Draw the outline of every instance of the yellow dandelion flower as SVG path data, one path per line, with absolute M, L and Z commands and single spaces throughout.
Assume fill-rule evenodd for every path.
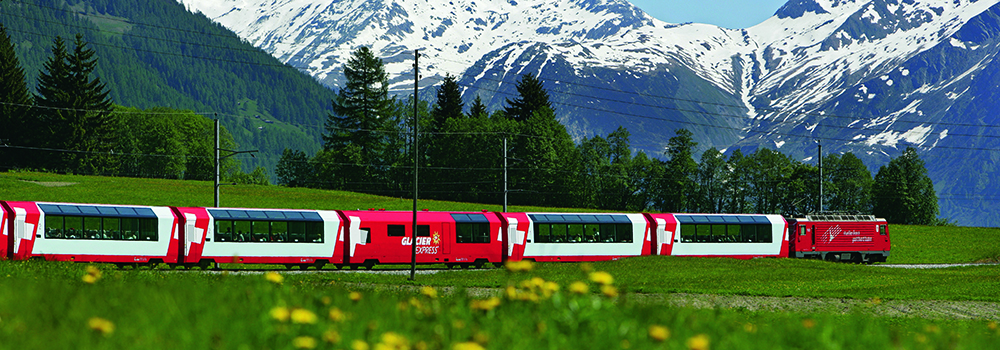
M 105 336 L 108 336 L 115 331 L 115 325 L 110 321 L 106 319 L 98 317 L 91 317 L 88 321 L 88 327 L 93 330 Z
M 369 346 L 366 342 L 362 340 L 357 339 L 352 341 L 351 348 L 353 350 L 369 350 Z
M 311 349 L 315 348 L 317 344 L 316 339 L 308 336 L 300 336 L 293 339 L 292 343 L 295 348 L 302 349 Z
M 509 261 L 505 263 L 505 267 L 512 272 L 519 272 L 530 271 L 533 267 L 532 262 L 527 260 L 523 260 L 519 261 Z
M 940 328 L 936 325 L 930 324 L 932 325 L 926 325 L 924 328 L 925 332 L 929 333 L 933 333 L 936 334 L 940 333 Z
M 624 339 L 620 342 L 620 347 L 623 349 L 629 349 L 631 348 L 631 344 L 628 340 Z
M 362 294 L 358 292 L 354 291 L 352 291 L 351 293 L 350 291 L 349 297 L 351 300 L 356 302 L 361 300 L 362 298 Z
M 82 281 L 89 284 L 93 284 L 100 278 L 90 274 L 86 274 L 82 277 Z
M 381 345 L 387 345 L 389 349 L 409 349 L 409 340 L 404 336 L 394 332 L 385 332 L 381 337 Z
M 462 342 L 464 343 L 459 343 L 453 344 L 452 349 L 453 350 L 486 350 L 483 346 L 478 343 L 474 342 Z
M 323 298 L 322 296 L 321 302 L 325 305 L 330 305 L 332 301 L 330 297 L 328 296 L 324 296 Z
M 584 262 L 579 265 L 581 269 L 584 273 L 590 273 L 593 271 L 593 267 L 591 263 L 587 262 Z
M 338 308 L 334 308 L 329 311 L 329 319 L 335 322 L 341 322 L 345 320 L 346 319 L 346 315 Z
M 508 299 L 512 299 L 512 300 L 517 298 L 518 292 L 516 288 L 514 286 L 508 285 L 505 291 L 505 295 L 506 295 Z
M 293 323 L 304 324 L 314 324 L 317 322 L 318 318 L 315 313 L 309 310 L 300 308 L 296 308 L 291 311 L 290 317 Z
M 423 341 L 420 341 L 416 343 L 414 347 L 415 350 L 427 350 L 429 346 L 428 345 L 427 343 Z
M 421 288 L 421 294 L 422 294 L 432 299 L 437 298 L 438 294 L 437 290 L 433 287 L 429 286 L 425 286 Z
M 615 298 L 619 295 L 616 287 L 609 285 L 602 285 L 600 289 L 603 294 L 609 298 Z
M 686 343 L 687 347 L 691 350 L 708 350 L 710 344 L 708 336 L 704 334 L 699 334 L 695 336 L 688 339 Z
M 751 323 L 746 323 L 748 324 L 744 324 L 744 330 L 749 333 L 756 333 L 757 329 L 757 326 Z
M 549 298 L 554 293 L 559 291 L 560 287 L 557 282 L 547 281 L 541 287 L 542 294 Z
M 498 297 L 493 297 L 483 300 L 473 300 L 470 307 L 474 310 L 478 310 L 489 311 L 495 308 L 500 305 L 501 301 Z
M 670 337 L 670 332 L 668 328 L 660 325 L 651 325 L 648 331 L 649 337 L 656 341 L 660 342 L 664 341 Z
M 464 329 L 465 327 L 465 322 L 461 320 L 454 320 L 452 323 L 452 327 L 455 329 Z
M 810 329 L 815 327 L 816 323 L 814 320 L 810 319 L 803 319 L 802 322 L 803 327 L 807 329 Z
M 989 329 L 993 330 L 997 330 L 998 328 L 998 324 L 996 321 L 992 321 L 987 325 Z
M 102 277 L 102 272 L 96 267 L 92 265 L 88 265 L 86 269 L 86 274 L 81 278 L 85 283 L 92 284 L 94 283 Z
M 323 340 L 328 343 L 336 344 L 340 343 L 341 340 L 341 336 L 336 330 L 330 329 L 323 333 Z
M 916 340 L 920 343 L 926 343 L 927 341 L 927 336 L 921 333 L 918 333 L 915 337 Z
M 272 271 L 265 274 L 265 278 L 269 281 L 276 284 L 281 284 L 285 278 L 280 274 L 276 272 Z
M 585 294 L 589 293 L 589 286 L 585 283 L 580 281 L 576 281 L 572 283 L 571 283 L 569 287 L 570 292 L 577 294 Z
M 281 306 L 275 307 L 271 309 L 269 313 L 272 318 L 281 322 L 285 322 L 289 320 L 291 313 L 288 308 Z
M 604 285 L 609 285 L 613 283 L 613 277 L 609 273 L 602 271 L 597 271 L 589 274 L 589 279 L 593 282 Z

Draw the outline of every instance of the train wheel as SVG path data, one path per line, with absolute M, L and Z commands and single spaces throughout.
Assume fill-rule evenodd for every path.
M 287 268 L 286 269 L 290 270 L 294 268 L 294 267 L 298 265 L 295 264 L 285 264 L 283 265 Z
M 324 261 L 317 261 L 312 264 L 312 267 L 313 265 L 316 269 L 317 270 L 322 270 L 326 264 L 326 262 Z
M 351 264 L 350 267 L 351 270 L 356 270 L 358 269 L 360 265 L 358 264 Z
M 461 264 L 461 267 L 464 269 L 469 269 L 471 266 L 471 264 Z
M 212 260 L 203 260 L 199 262 L 199 267 L 203 270 L 215 269 L 217 268 L 217 264 Z

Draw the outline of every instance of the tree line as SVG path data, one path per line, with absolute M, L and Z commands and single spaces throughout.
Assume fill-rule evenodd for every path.
M 99 60 L 80 34 L 76 35 L 71 49 L 62 37 L 54 38 L 50 55 L 38 75 L 35 94 L 29 90 L 24 71 L 14 52 L 14 47 L 4 26 L 0 23 L 0 126 L 0 166 L 9 169 L 30 169 L 70 173 L 139 177 L 208 180 L 214 178 L 214 125 L 212 121 L 190 111 L 155 106 L 144 110 L 116 105 L 110 97 L 108 86 L 93 74 Z M 249 174 L 241 173 L 237 159 L 226 159 L 223 163 L 227 180 L 248 183 L 267 183 L 267 175 L 263 168 Z M 233 137 L 223 128 L 220 139 L 221 148 L 234 149 Z
M 521 76 L 516 87 L 518 96 L 507 100 L 504 108 L 490 113 L 477 95 L 467 110 L 456 79 L 448 75 L 437 88 L 436 103 L 390 97 L 384 63 L 365 46 L 355 51 L 344 67 L 346 82 L 332 102 L 334 112 L 327 116 L 323 136 L 324 148 L 311 157 L 301 150 L 285 149 L 275 171 L 280 183 L 288 186 L 334 189 L 408 198 L 411 193 L 414 165 L 419 165 L 420 198 L 499 204 L 507 197 L 510 204 L 555 207 L 572 207 L 619 211 L 697 212 L 706 213 L 769 213 L 797 216 L 820 211 L 870 213 L 900 224 L 938 224 L 937 198 L 925 166 L 913 147 L 880 168 L 874 178 L 859 158 L 851 153 L 825 155 L 822 179 L 818 167 L 798 161 L 775 150 L 761 148 L 747 155 L 736 149 L 727 156 L 714 147 L 702 153 L 698 162 L 694 160 L 697 144 L 691 131 L 679 128 L 668 143 L 663 159 L 632 151 L 629 132 L 621 127 L 605 136 L 596 135 L 576 144 L 558 119 L 540 79 L 530 74 Z M 416 126 L 421 137 L 415 164 L 410 136 Z M 824 182 L 823 208 L 819 208 L 819 181 Z M 420 125 L 411 125 L 414 108 Z

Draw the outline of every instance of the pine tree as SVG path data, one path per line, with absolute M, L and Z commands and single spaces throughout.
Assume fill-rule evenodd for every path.
M 113 149 L 111 142 L 117 123 L 112 117 L 113 102 L 110 98 L 106 85 L 97 77 L 91 77 L 97 63 L 94 51 L 86 47 L 82 35 L 77 34 L 73 53 L 67 53 L 63 38 L 57 37 L 54 41 L 51 58 L 44 64 L 45 71 L 40 74 L 36 104 L 43 107 L 41 122 L 48 129 L 38 130 L 46 138 L 43 142 L 46 147 L 62 150 L 58 162 L 47 164 L 58 169 L 90 173 L 103 173 L 109 171 L 109 159 L 105 154 Z
M 399 151 L 395 149 L 389 149 L 390 139 L 399 137 L 394 112 L 394 100 L 388 96 L 388 75 L 385 71 L 383 61 L 375 56 L 368 47 L 361 47 L 355 51 L 344 67 L 346 83 L 333 101 L 333 114 L 328 116 L 323 137 L 324 149 L 331 152 L 328 156 L 338 160 L 340 164 L 328 169 L 333 172 L 334 179 L 318 179 L 322 181 L 334 181 L 333 188 L 340 189 L 349 189 L 348 184 L 368 183 L 372 182 L 387 183 L 387 166 L 391 165 L 389 157 L 395 157 Z
M 695 193 L 697 192 L 695 178 L 698 169 L 698 165 L 693 158 L 694 149 L 697 145 L 691 132 L 682 128 L 675 132 L 676 136 L 669 139 L 666 154 L 669 159 L 666 164 L 664 177 L 660 182 L 655 202 L 655 207 L 664 212 L 684 212 L 693 209 Z
M 924 161 L 920 159 L 914 148 L 908 147 L 901 156 L 893 159 L 886 165 L 881 167 L 875 177 L 872 192 L 874 206 L 873 211 L 875 215 L 884 218 L 891 223 L 918 225 L 932 225 L 938 222 L 937 215 L 939 214 L 938 201 L 932 182 L 928 175 Z
M 489 113 L 487 109 L 480 96 L 478 94 L 470 107 L 469 116 L 472 118 L 485 118 L 489 116 Z
M 431 112 L 432 118 L 432 123 L 429 132 L 435 132 L 439 131 L 447 120 L 455 118 L 461 118 L 463 115 L 464 104 L 461 97 L 461 92 L 455 77 L 448 74 L 443 80 L 437 91 L 437 102 L 434 106 Z
M 308 158 L 304 152 L 297 150 L 293 150 L 286 148 L 276 166 L 276 173 L 279 183 L 291 187 L 307 187 L 310 183 L 313 170 L 311 165 L 308 161 Z
M 30 123 L 32 99 L 26 84 L 24 72 L 16 55 L 11 39 L 4 26 L 0 23 L 0 127 L 0 145 L 27 146 L 31 145 L 28 137 L 33 134 L 30 130 L 35 126 Z M 3 148 L 0 152 L 0 167 L 16 167 L 25 165 L 26 151 Z
M 507 98 L 505 110 L 507 117 L 516 121 L 523 122 L 527 120 L 544 107 L 549 109 L 554 114 L 556 110 L 553 109 L 549 100 L 549 96 L 542 83 L 536 76 L 529 74 L 522 75 L 516 86 L 519 96 L 513 100 Z

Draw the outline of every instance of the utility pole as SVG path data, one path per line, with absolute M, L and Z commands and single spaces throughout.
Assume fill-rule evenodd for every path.
M 504 158 L 503 167 L 503 212 L 508 212 L 508 186 L 507 181 L 508 177 L 507 166 L 507 140 L 506 135 L 504 135 L 503 142 L 503 160 Z
M 413 169 L 413 218 L 412 229 L 411 252 L 411 270 L 409 280 L 415 280 L 415 272 L 417 241 L 417 232 L 418 228 L 417 219 L 418 182 L 419 160 L 419 138 L 418 131 L 419 127 L 418 118 L 418 99 L 419 77 L 419 67 L 418 63 L 420 55 L 418 50 L 414 50 L 414 84 L 413 107 L 413 122 L 412 135 L 414 168 Z
M 819 162 L 818 160 L 819 168 L 819 213 L 822 213 L 824 211 L 823 200 L 823 157 L 821 140 L 818 140 L 818 150 Z
M 254 159 L 255 157 L 253 153 L 259 152 L 259 150 L 238 151 L 225 149 L 220 148 L 220 122 L 216 113 L 216 117 L 214 122 L 215 124 L 215 170 L 214 193 L 214 207 L 218 208 L 220 205 L 220 188 L 222 184 L 220 184 L 221 160 L 228 158 L 237 154 L 245 153 L 249 153 Z M 220 156 L 220 151 L 225 151 L 230 153 L 224 156 Z M 232 183 L 234 186 L 236 183 Z

